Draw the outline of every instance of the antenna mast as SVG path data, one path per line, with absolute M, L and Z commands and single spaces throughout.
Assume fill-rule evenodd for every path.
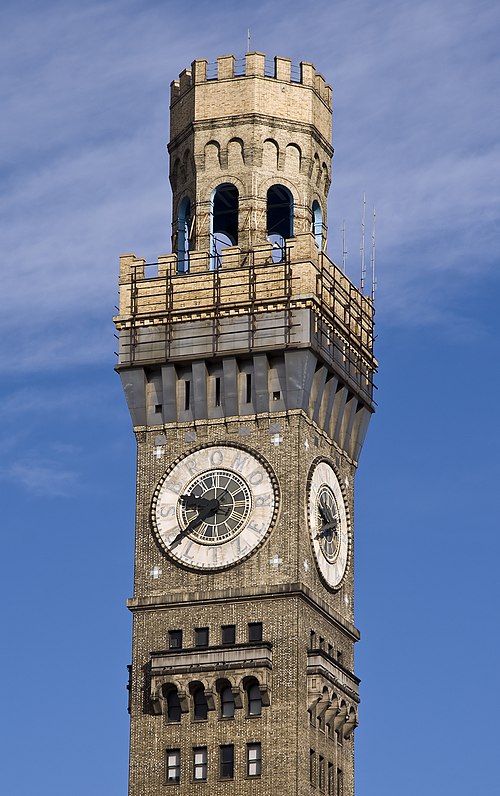
M 342 224 L 342 267 L 344 275 L 346 272 L 346 262 L 347 258 L 346 241 L 346 235 L 345 218 Z
M 362 231 L 361 243 L 360 247 L 361 261 L 361 276 L 360 289 L 361 293 L 363 293 L 366 276 L 365 253 L 365 224 L 366 202 L 366 196 L 364 191 L 363 196 L 362 225 L 361 224 Z
M 250 32 L 250 28 L 248 28 L 247 33 L 247 52 L 250 52 L 250 38 L 251 40 Z
M 374 206 L 373 210 L 372 233 L 371 260 L 371 280 L 372 282 L 371 297 L 373 303 L 375 295 L 376 287 L 375 264 L 375 237 L 376 215 L 376 211 Z

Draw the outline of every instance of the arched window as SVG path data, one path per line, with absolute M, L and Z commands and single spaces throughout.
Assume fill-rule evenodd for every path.
M 232 690 L 230 686 L 226 686 L 222 688 L 220 693 L 221 707 L 221 716 L 224 718 L 233 718 L 235 711 L 235 703 L 234 696 Z
M 167 720 L 170 722 L 180 722 L 181 718 L 181 707 L 177 691 L 175 688 L 171 688 L 167 693 L 166 697 L 167 707 Z
M 248 716 L 260 716 L 262 711 L 262 699 L 259 685 L 256 681 L 252 681 L 247 687 L 248 711 Z
M 211 199 L 211 215 L 210 219 L 211 261 L 210 266 L 212 271 L 221 266 L 221 249 L 238 244 L 238 210 L 239 198 L 238 189 L 230 183 L 223 183 L 213 191 Z
M 293 236 L 293 197 L 289 189 L 282 185 L 272 185 L 267 192 L 267 216 L 266 231 L 267 237 L 273 244 L 273 262 L 279 262 L 284 259 L 285 247 L 285 241 Z
M 208 716 L 208 706 L 206 697 L 205 692 L 203 686 L 200 686 L 194 691 L 193 696 L 193 712 L 195 720 L 206 720 Z
M 317 200 L 314 200 L 312 206 L 312 229 L 314 236 L 316 244 L 321 251 L 323 247 L 323 220 L 321 208 Z
M 189 197 L 185 197 L 181 202 L 179 206 L 177 221 L 177 250 L 178 262 L 177 269 L 180 274 L 189 270 L 189 240 L 191 221 L 191 205 Z

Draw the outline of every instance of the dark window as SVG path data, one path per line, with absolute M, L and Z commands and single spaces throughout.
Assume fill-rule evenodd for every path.
M 206 627 L 202 628 L 195 628 L 195 647 L 204 647 L 208 646 L 209 640 L 209 629 Z
M 181 708 L 179 699 L 178 694 L 176 689 L 172 689 L 168 691 L 166 701 L 167 699 L 167 720 L 171 722 L 180 722 L 181 718 Z
M 189 380 L 185 380 L 184 385 L 185 385 L 184 402 L 184 409 L 185 411 L 189 410 L 190 406 L 190 390 L 191 384 Z
M 334 796 L 334 767 L 333 765 L 330 761 L 328 764 L 328 796 Z
M 189 271 L 189 240 L 191 224 L 191 219 L 190 202 L 189 198 L 185 197 L 180 204 L 178 213 L 177 226 L 177 249 L 178 261 L 177 268 L 178 272 L 183 273 Z
M 230 183 L 225 183 L 218 186 L 212 194 L 211 233 L 211 269 L 214 270 L 221 266 L 221 249 L 238 244 L 238 189 Z
M 194 719 L 198 721 L 206 720 L 208 716 L 208 706 L 204 689 L 203 687 L 198 687 L 194 692 L 193 697 Z
M 262 699 L 258 683 L 254 682 L 249 685 L 247 693 L 248 695 L 248 716 L 260 716 L 262 711 Z
M 247 373 L 246 376 L 246 403 L 251 403 L 252 397 L 252 378 L 251 373 Z
M 178 630 L 173 630 L 169 631 L 168 635 L 169 649 L 182 649 L 182 630 L 176 629 Z
M 257 642 L 262 641 L 263 635 L 263 627 L 262 622 L 254 622 L 248 624 L 248 638 L 249 642 Z
M 285 248 L 285 241 L 293 236 L 293 198 L 289 189 L 281 185 L 274 185 L 269 188 L 267 192 L 267 239 L 273 243 L 272 259 L 275 263 L 284 260 Z
M 336 791 L 336 796 L 342 796 L 343 792 L 343 774 L 342 769 L 338 768 L 337 769 Z
M 230 686 L 225 686 L 221 691 L 220 697 L 221 701 L 221 716 L 224 718 L 233 718 L 235 711 L 235 705 L 234 696 L 232 690 Z
M 175 784 L 180 782 L 180 749 L 171 749 L 166 751 L 166 756 L 165 760 L 166 768 L 166 780 L 167 784 Z
M 226 625 L 222 626 L 222 630 L 221 634 L 222 640 L 222 644 L 234 644 L 236 639 L 236 625 Z
M 215 404 L 216 408 L 221 406 L 221 381 L 220 377 L 216 377 L 215 380 Z
M 310 749 L 310 758 L 309 769 L 310 783 L 315 786 L 315 753 L 313 749 Z
M 247 775 L 250 777 L 259 777 L 261 774 L 261 743 L 251 743 L 247 745 Z
M 220 779 L 232 779 L 234 776 L 234 745 L 220 745 Z
M 207 747 L 193 747 L 193 779 L 198 781 L 207 779 Z
M 325 788 L 325 763 L 324 759 L 320 754 L 318 762 L 318 783 L 319 789 L 323 791 Z

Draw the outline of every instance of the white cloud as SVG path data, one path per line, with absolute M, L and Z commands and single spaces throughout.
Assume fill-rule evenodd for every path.
M 172 3 L 109 2 L 76 4 L 49 2 L 24 14 L 4 11 L 4 22 L 10 33 L 0 54 L 6 66 L 0 70 L 0 90 L 7 124 L 0 135 L 0 169 L 5 194 L 0 201 L 4 263 L 2 284 L 5 300 L 0 321 L 7 344 L 2 347 L 3 366 L 23 369 L 102 361 L 110 356 L 112 340 L 102 328 L 116 301 L 119 252 L 133 251 L 149 260 L 168 249 L 170 232 L 167 142 L 169 81 L 194 58 L 244 50 L 247 25 L 252 27 L 252 45 L 271 56 L 277 53 L 314 61 L 334 87 L 334 175 L 329 222 L 330 252 L 340 260 L 339 227 L 346 218 L 349 250 L 348 271 L 357 282 L 361 197 L 366 190 L 369 209 L 377 205 L 377 262 L 381 305 L 386 316 L 401 324 L 426 315 L 448 324 L 450 309 L 434 290 L 430 310 L 428 280 L 438 282 L 451 271 L 454 275 L 456 295 L 467 292 L 467 279 L 484 277 L 491 271 L 498 231 L 500 150 L 495 133 L 499 126 L 497 34 L 500 11 L 493 3 L 466 0 L 408 3 L 392 0 L 376 4 L 366 0 L 316 3 L 313 14 L 303 3 L 280 0 L 244 9 L 219 2 L 197 4 L 197 14 Z

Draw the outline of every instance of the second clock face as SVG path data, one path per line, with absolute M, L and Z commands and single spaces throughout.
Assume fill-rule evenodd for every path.
M 206 570 L 221 569 L 236 563 L 247 556 L 261 544 L 270 529 L 277 510 L 277 492 L 276 481 L 270 469 L 248 451 L 232 446 L 209 446 L 188 454 L 170 469 L 160 481 L 153 497 L 152 514 L 153 526 L 160 544 L 173 558 L 190 567 Z
M 349 538 L 347 513 L 341 487 L 334 470 L 327 461 L 323 460 L 315 464 L 311 472 L 309 484 L 309 501 L 308 510 L 309 528 L 315 556 L 318 567 L 323 577 L 332 588 L 339 588 L 347 568 L 349 551 Z

